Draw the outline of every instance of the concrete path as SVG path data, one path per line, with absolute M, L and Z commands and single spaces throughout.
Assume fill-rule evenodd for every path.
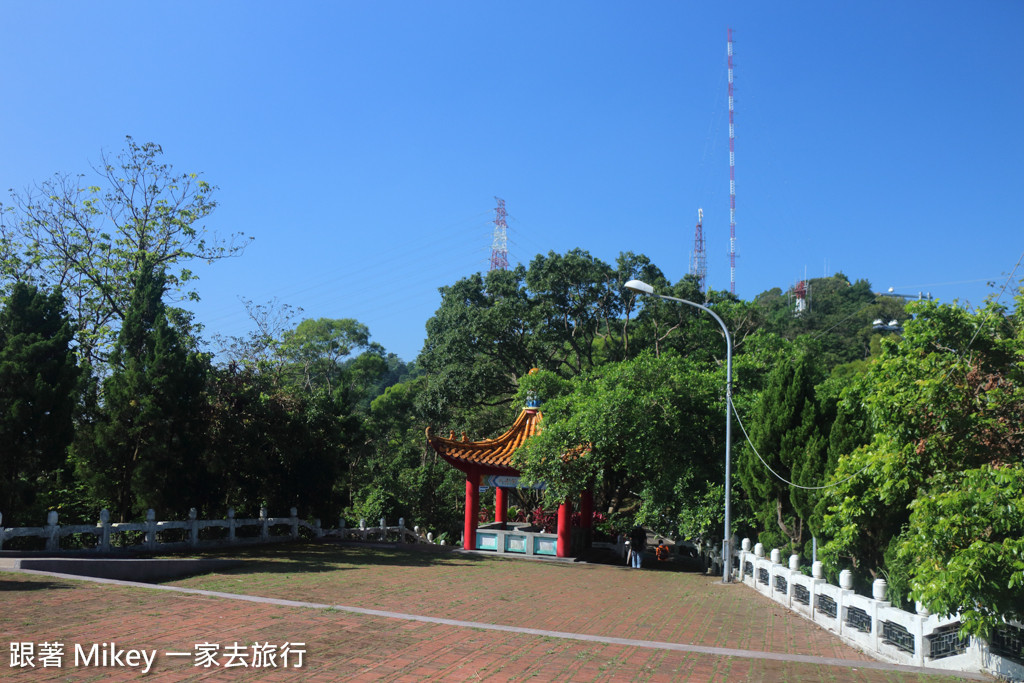
M 779 608 L 748 588 L 689 573 L 630 569 L 615 566 L 531 563 L 485 557 L 354 547 L 313 546 L 251 550 L 246 567 L 157 587 L 112 580 L 81 581 L 67 576 L 37 573 L 0 573 L 0 623 L 9 642 L 61 642 L 65 650 L 63 667 L 23 667 L 0 669 L 14 680 L 88 680 L 99 677 L 134 678 L 140 668 L 75 665 L 76 646 L 85 656 L 93 644 L 116 643 L 115 647 L 153 651 L 156 657 L 147 678 L 158 680 L 197 680 L 211 676 L 225 680 L 376 680 L 751 681 L 937 681 L 958 679 L 872 661 L 812 624 Z M 303 668 L 259 665 L 253 643 L 267 649 L 303 643 Z M 217 666 L 196 666 L 198 645 L 218 646 Z

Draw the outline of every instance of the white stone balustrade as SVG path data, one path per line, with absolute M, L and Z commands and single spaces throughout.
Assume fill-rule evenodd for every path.
M 99 523 L 78 525 L 60 525 L 57 511 L 48 511 L 46 526 L 5 528 L 0 512 L 0 551 L 8 539 L 24 537 L 36 537 L 45 539 L 45 551 L 50 552 L 61 552 L 61 539 L 74 535 L 90 535 L 96 538 L 94 547 L 74 548 L 75 551 L 113 552 L 121 550 L 167 551 L 238 544 L 265 543 L 300 539 L 300 528 L 309 530 L 313 538 L 334 537 L 367 539 L 368 530 L 364 520 L 360 520 L 360 530 L 347 529 L 344 520 L 340 518 L 338 529 L 324 529 L 319 518 L 310 523 L 297 517 L 297 509 L 292 507 L 288 517 L 269 517 L 267 508 L 261 508 L 259 518 L 237 519 L 233 508 L 228 509 L 225 519 L 200 520 L 195 508 L 191 508 L 186 521 L 157 521 L 154 509 L 147 510 L 145 522 L 111 523 L 109 510 L 101 510 Z M 404 519 L 400 519 L 398 526 L 387 526 L 382 517 L 379 526 L 373 530 L 380 539 L 397 536 L 400 541 L 427 542 L 419 534 L 406 528 Z M 222 528 L 227 530 L 225 537 L 200 541 L 200 531 L 209 528 Z M 183 530 L 186 541 L 166 541 L 161 539 L 161 532 Z M 250 537 L 238 537 L 237 530 L 245 527 L 256 527 L 259 535 Z M 273 527 L 288 527 L 288 534 L 273 533 Z M 142 543 L 132 542 L 132 538 L 140 535 Z
M 806 575 L 799 569 L 799 555 L 790 556 L 788 567 L 782 564 L 780 550 L 771 550 L 770 559 L 764 557 L 764 548 L 759 542 L 750 553 L 750 541 L 744 538 L 739 554 L 739 578 L 745 584 L 780 604 L 836 634 L 845 641 L 884 661 L 958 671 L 993 673 L 1012 680 L 1024 679 L 1024 664 L 993 652 L 987 643 L 974 637 L 961 640 L 957 634 L 960 624 L 959 615 L 936 616 L 919 606 L 915 615 L 892 606 L 886 599 L 887 584 L 884 579 L 874 580 L 871 597 L 859 595 L 853 589 L 853 576 L 849 570 L 840 571 L 839 586 L 830 585 L 824 578 L 822 562 L 813 562 L 811 576 Z M 1024 626 L 1013 622 L 1007 626 L 1024 637 Z

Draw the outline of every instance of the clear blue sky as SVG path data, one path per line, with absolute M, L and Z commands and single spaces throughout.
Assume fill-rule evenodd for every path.
M 991 291 L 984 280 L 1004 280 L 1024 250 L 1024 6 L 1019 0 L 819 2 L 357 2 L 18 2 L 0 1 L 0 188 L 21 189 L 58 171 L 87 171 L 103 151 L 119 152 L 125 135 L 159 143 L 177 171 L 201 171 L 218 189 L 219 208 L 205 226 L 221 234 L 242 230 L 256 238 L 242 258 L 197 268 L 202 302 L 193 308 L 210 333 L 243 334 L 251 327 L 238 297 L 302 306 L 306 317 L 353 317 L 369 325 L 374 340 L 409 360 L 423 347 L 424 324 L 439 305 L 437 288 L 488 266 L 495 194 L 508 202 L 512 262 L 579 247 L 611 263 L 621 250 L 645 253 L 674 281 L 687 273 L 697 207 L 704 208 L 710 285 L 728 290 L 728 141 L 726 87 L 726 32 L 735 30 L 737 237 L 737 294 L 744 298 L 828 271 L 870 280 L 877 290 L 930 291 L 942 300 L 978 303 Z

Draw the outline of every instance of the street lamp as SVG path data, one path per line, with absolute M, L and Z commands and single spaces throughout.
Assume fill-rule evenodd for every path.
M 731 420 L 732 402 L 731 395 L 732 373 L 732 348 L 731 337 L 725 324 L 715 312 L 703 305 L 687 300 L 654 293 L 652 286 L 639 280 L 630 280 L 625 285 L 626 289 L 642 294 L 648 294 L 667 300 L 689 305 L 700 309 L 710 314 L 718 323 L 721 327 L 725 336 L 727 348 L 725 459 L 725 510 L 723 552 L 723 583 L 731 583 L 731 513 L 730 492 L 731 470 Z

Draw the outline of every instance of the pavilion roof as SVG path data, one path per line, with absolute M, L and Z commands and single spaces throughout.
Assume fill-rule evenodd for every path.
M 535 408 L 525 408 L 508 431 L 496 438 L 479 441 L 469 441 L 464 432 L 460 440 L 455 438 L 454 432 L 450 432 L 449 438 L 435 436 L 429 426 L 426 431 L 428 443 L 439 455 L 455 467 L 465 472 L 472 468 L 477 468 L 484 474 L 494 474 L 518 476 L 519 472 L 512 464 L 512 454 L 527 440 L 539 431 L 542 418 L 541 412 Z

